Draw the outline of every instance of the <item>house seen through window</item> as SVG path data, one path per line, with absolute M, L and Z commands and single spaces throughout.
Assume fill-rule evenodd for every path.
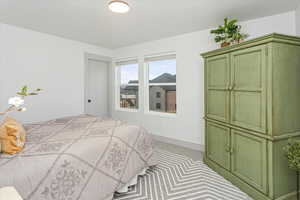
M 144 59 L 148 68 L 148 77 L 146 77 L 148 81 L 148 86 L 147 90 L 149 91 L 149 111 L 163 112 L 168 113 L 176 113 L 176 55 L 169 55 L 167 56 L 153 57 Z
M 139 101 L 139 77 L 138 62 L 136 61 L 129 61 L 125 62 L 121 62 L 117 63 L 118 68 L 118 72 L 119 94 L 119 104 L 120 108 L 133 109 L 138 109 Z

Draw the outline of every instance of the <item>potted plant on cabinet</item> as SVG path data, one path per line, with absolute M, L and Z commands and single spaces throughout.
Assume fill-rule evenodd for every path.
M 237 25 L 237 20 L 235 19 L 230 20 L 227 18 L 225 18 L 224 21 L 224 25 L 220 25 L 217 29 L 211 30 L 211 33 L 216 35 L 215 40 L 217 43 L 221 42 L 221 47 L 225 47 L 228 46 L 233 43 L 239 43 L 248 36 L 245 34 L 241 33 L 241 25 Z
M 284 147 L 285 154 L 287 158 L 288 162 L 288 164 L 289 168 L 296 171 L 297 191 L 297 200 L 299 200 L 299 180 L 300 162 L 300 142 L 299 140 L 293 141 L 289 140 L 288 144 Z

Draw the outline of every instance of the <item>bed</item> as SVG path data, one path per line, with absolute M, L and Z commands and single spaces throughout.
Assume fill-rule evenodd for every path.
M 138 175 L 143 173 L 150 167 L 156 165 L 157 162 L 155 152 L 153 151 L 152 140 L 146 130 L 139 126 L 132 125 L 126 122 L 122 121 L 96 117 L 87 115 L 82 115 L 78 116 L 62 118 L 40 123 L 24 125 L 27 132 L 26 146 L 23 151 L 16 155 L 12 155 L 0 154 L 0 187 L 9 186 L 14 186 L 21 195 L 23 199 L 28 200 L 111 200 L 115 191 L 125 192 L 129 186 L 135 183 Z

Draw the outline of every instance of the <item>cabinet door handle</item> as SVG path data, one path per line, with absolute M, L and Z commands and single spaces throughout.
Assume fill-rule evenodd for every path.
M 226 152 L 230 152 L 230 146 L 228 145 L 226 145 L 225 150 Z
M 230 85 L 228 83 L 226 86 L 226 90 L 229 91 L 230 91 Z
M 230 154 L 233 154 L 234 152 L 234 148 L 230 148 Z
M 229 90 L 231 91 L 234 90 L 235 86 L 234 82 L 233 84 L 229 86 Z

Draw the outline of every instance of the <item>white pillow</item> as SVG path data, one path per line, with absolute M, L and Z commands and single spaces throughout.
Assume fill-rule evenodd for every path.
M 14 187 L 2 187 L 4 188 L 0 188 L 0 200 L 23 200 L 17 191 Z

